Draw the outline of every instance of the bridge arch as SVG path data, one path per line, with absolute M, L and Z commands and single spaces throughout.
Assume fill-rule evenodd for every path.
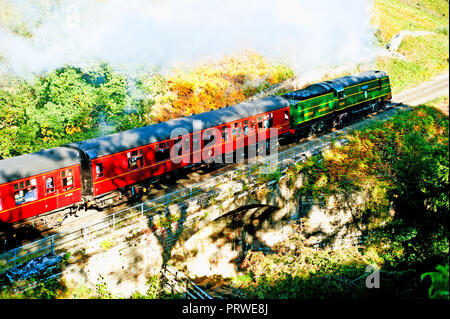
M 283 227 L 283 221 L 277 221 L 274 217 L 280 208 L 272 205 L 259 203 L 242 206 L 213 218 L 199 228 L 195 233 L 191 233 L 189 237 L 183 243 L 183 261 L 179 258 L 173 255 L 172 257 L 178 260 L 178 264 L 184 264 L 188 272 L 199 277 L 217 274 L 227 277 L 236 275 L 240 269 L 241 263 L 244 259 L 247 251 L 252 250 L 262 251 L 269 254 L 271 251 L 270 247 L 274 240 L 274 237 L 279 236 L 279 227 Z

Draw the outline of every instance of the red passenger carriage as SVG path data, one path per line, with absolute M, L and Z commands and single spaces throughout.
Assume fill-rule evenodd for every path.
M 76 205 L 81 202 L 80 167 L 78 152 L 65 148 L 60 147 L 37 152 L 3 160 L 0 175 L 0 223 L 11 223 L 53 211 L 74 210 Z
M 276 129 L 277 136 L 289 133 L 289 104 L 284 98 L 271 97 L 251 102 L 247 102 L 207 112 L 97 138 L 52 149 L 2 160 L 0 168 L 0 222 L 11 223 L 35 216 L 49 213 L 53 216 L 51 220 L 43 219 L 47 222 L 56 223 L 64 218 L 63 214 L 75 212 L 82 204 L 90 204 L 99 207 L 122 202 L 143 191 L 152 182 L 164 174 L 176 172 L 180 169 L 204 162 L 233 162 L 233 156 L 239 159 L 252 146 L 265 146 L 270 137 L 270 129 Z
M 311 86 L 299 91 L 289 93 L 282 97 L 270 97 L 226 107 L 211 111 L 88 140 L 0 161 L 0 223 L 11 223 L 38 215 L 49 213 L 59 218 L 54 212 L 65 214 L 76 211 L 78 207 L 85 204 L 100 207 L 123 202 L 145 191 L 148 186 L 162 175 L 175 174 L 181 169 L 204 162 L 229 163 L 243 159 L 243 154 L 256 155 L 256 147 L 260 153 L 269 147 L 273 147 L 278 137 L 285 135 L 294 135 L 297 130 L 310 130 L 313 123 L 320 122 L 325 125 L 336 120 L 336 112 L 326 116 L 314 116 L 312 109 L 326 103 L 334 103 L 339 95 L 360 96 L 357 101 L 350 102 L 353 114 L 362 114 L 367 109 L 375 109 L 374 97 L 368 97 L 366 92 L 363 98 L 355 83 L 363 84 L 386 75 L 377 71 L 364 73 L 354 77 L 345 77 Z M 331 95 L 331 100 L 317 102 L 318 105 L 308 106 L 313 117 L 300 125 L 293 120 L 299 100 L 312 101 L 311 94 L 321 98 Z M 392 97 L 388 80 L 386 88 L 382 93 L 385 99 L 378 99 L 379 108 Z M 326 88 L 333 91 L 334 96 L 324 92 L 317 92 L 312 87 Z
M 72 144 L 71 147 L 81 150 L 89 159 L 92 181 L 91 190 L 85 190 L 100 207 L 115 202 L 122 198 L 131 196 L 145 188 L 134 184 L 150 180 L 163 174 L 170 173 L 182 168 L 210 160 L 232 162 L 228 159 L 236 152 L 242 154 L 250 144 L 265 143 L 269 136 L 269 128 L 277 129 L 277 135 L 289 133 L 289 105 L 285 99 L 275 97 L 271 97 L 252 102 L 242 103 L 224 108 L 118 133 Z

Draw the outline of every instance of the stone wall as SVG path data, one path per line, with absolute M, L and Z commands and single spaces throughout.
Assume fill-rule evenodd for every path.
M 358 221 L 359 207 L 364 204 L 363 197 L 356 195 L 351 198 L 352 205 L 338 205 L 341 199 L 332 197 L 327 203 L 321 203 L 304 196 L 300 197 L 295 192 L 302 184 L 302 176 L 298 176 L 290 188 L 286 182 L 286 176 L 262 185 L 258 183 L 258 177 L 255 173 L 251 178 L 244 178 L 226 183 L 214 190 L 187 201 L 169 206 L 166 214 L 149 217 L 142 217 L 133 224 L 97 239 L 88 239 L 84 246 L 70 257 L 71 264 L 64 270 L 64 278 L 69 286 L 85 285 L 93 289 L 100 283 L 106 284 L 108 290 L 117 296 L 128 297 L 134 292 L 146 293 L 147 276 L 158 274 L 163 264 L 170 263 L 183 270 L 192 277 L 219 275 L 226 277 L 232 277 L 238 275 L 238 265 L 247 249 L 270 250 L 274 244 L 286 238 L 294 231 L 303 231 L 310 245 L 322 246 L 326 244 L 330 247 L 353 245 L 357 242 L 363 227 Z M 169 217 L 176 221 L 165 227 L 156 227 Z

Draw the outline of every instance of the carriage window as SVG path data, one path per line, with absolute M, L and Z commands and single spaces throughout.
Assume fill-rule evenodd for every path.
M 240 137 L 242 133 L 242 127 L 238 126 L 240 127 L 237 127 L 237 137 Z
M 45 179 L 46 188 L 46 192 L 47 194 L 52 193 L 55 191 L 54 181 L 53 177 L 49 177 Z
M 142 150 L 134 150 L 136 151 L 129 152 L 127 153 L 128 161 L 128 166 L 130 169 L 134 169 L 139 168 L 143 166 L 143 159 Z
M 160 143 L 159 146 L 160 146 L 158 150 L 155 153 L 155 158 L 156 162 L 164 161 L 170 158 L 170 152 L 169 143 Z M 166 146 L 167 144 L 167 148 Z
M 72 169 L 70 169 L 68 170 L 62 171 L 62 179 L 63 189 L 64 191 L 68 190 L 73 189 L 73 174 Z
M 249 132 L 248 126 L 244 126 L 244 135 L 248 135 L 248 130 Z
M 259 129 L 263 128 L 262 117 L 258 117 L 257 122 L 258 120 L 258 127 Z
M 97 165 L 96 163 L 96 176 L 98 177 L 102 177 L 104 176 L 103 169 L 103 165 L 102 163 L 98 163 Z
M 228 130 L 226 126 L 222 127 L 222 137 L 223 141 L 227 141 L 228 139 Z
M 36 179 L 32 179 L 27 181 L 14 184 L 14 187 L 15 193 L 14 193 L 16 205 L 20 205 L 29 202 L 36 200 L 37 200 L 37 192 Z

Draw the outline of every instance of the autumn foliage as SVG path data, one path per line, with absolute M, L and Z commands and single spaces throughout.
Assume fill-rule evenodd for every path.
M 292 70 L 283 65 L 271 63 L 261 56 L 248 50 L 215 62 L 202 64 L 190 71 L 179 69 L 175 70 L 167 79 L 167 89 L 156 98 L 156 103 L 152 110 L 151 115 L 152 120 L 156 122 L 207 111 L 239 103 L 251 96 L 272 85 L 294 76 Z
M 293 72 L 286 66 L 270 62 L 261 56 L 249 51 L 245 51 L 233 56 L 224 58 L 220 61 L 202 64 L 189 70 L 185 68 L 178 68 L 167 74 L 157 71 L 146 71 L 135 74 L 123 74 L 105 63 L 86 69 L 66 66 L 29 79 L 23 79 L 8 75 L 0 78 L 0 159 L 32 152 L 51 147 L 144 126 L 179 117 L 207 111 L 240 102 L 271 85 L 293 76 Z

